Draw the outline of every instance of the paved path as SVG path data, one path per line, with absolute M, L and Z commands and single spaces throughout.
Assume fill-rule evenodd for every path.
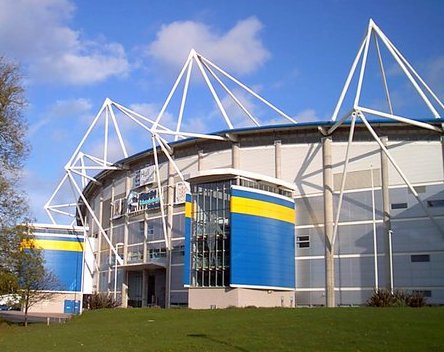
M 59 323 L 63 323 L 71 318 L 71 314 L 53 313 L 28 313 L 28 323 L 48 323 L 48 318 L 50 324 Z M 20 311 L 0 311 L 0 317 L 6 321 L 17 323 L 24 323 L 24 313 Z

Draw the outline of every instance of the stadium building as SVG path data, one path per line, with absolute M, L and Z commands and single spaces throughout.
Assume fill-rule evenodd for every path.
M 157 120 L 151 120 L 107 99 L 87 133 L 65 168 L 66 174 L 46 206 L 51 219 L 55 222 L 54 213 L 67 215 L 71 203 L 55 204 L 56 195 L 66 182 L 76 191 L 75 222 L 85 232 L 85 248 L 94 254 L 81 280 L 84 293 L 101 292 L 112 295 L 123 307 L 170 306 L 187 306 L 191 308 L 215 308 L 255 306 L 275 307 L 363 305 L 375 289 L 382 288 L 421 291 L 432 304 L 444 304 L 444 194 L 443 129 L 440 119 L 421 120 L 400 116 L 393 112 L 390 96 L 387 90 L 388 112 L 367 107 L 359 101 L 368 50 L 373 36 L 388 48 L 434 117 L 439 117 L 437 109 L 444 106 L 411 66 L 371 20 L 368 33 L 361 46 L 330 122 L 295 124 L 293 120 L 202 56 L 192 51 Z M 179 82 L 195 61 L 211 89 L 207 74 L 215 77 L 215 71 L 228 77 L 289 120 L 287 124 L 234 128 L 213 88 L 215 99 L 228 126 L 227 130 L 206 134 L 188 133 L 181 130 L 182 104 L 176 130 L 161 126 L 162 116 Z M 113 125 L 125 158 L 115 162 L 108 161 L 106 137 L 103 156 L 99 157 L 83 152 L 84 141 L 103 115 L 106 127 Z M 136 155 L 127 155 L 113 108 L 135 121 L 151 134 L 153 147 Z M 354 102 L 347 112 L 341 115 L 346 94 L 355 75 L 359 76 Z M 166 142 L 165 135 L 176 135 L 176 141 Z M 239 99 L 235 102 L 246 112 Z M 184 82 L 187 88 L 190 73 Z

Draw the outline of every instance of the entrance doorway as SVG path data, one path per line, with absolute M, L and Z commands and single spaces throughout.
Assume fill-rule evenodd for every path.
M 165 305 L 165 288 L 166 272 L 164 268 L 159 269 L 159 268 L 154 269 L 146 269 L 127 271 L 128 297 L 127 305 L 134 308 L 155 306 L 164 307 Z
M 137 307 L 142 307 L 142 303 L 143 297 L 142 298 L 143 278 L 143 271 L 128 271 L 128 306 L 136 308 Z
M 152 306 L 157 305 L 156 291 L 156 287 L 155 282 L 156 284 L 156 279 L 155 275 L 151 274 L 149 274 L 148 277 L 147 300 L 147 304 L 148 306 Z

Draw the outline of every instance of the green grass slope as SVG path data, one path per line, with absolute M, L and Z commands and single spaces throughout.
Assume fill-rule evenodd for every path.
M 14 351 L 170 351 L 444 351 L 444 308 L 423 308 L 419 309 L 405 308 L 380 309 L 374 308 L 350 308 L 328 309 L 317 308 L 315 309 L 235 309 L 202 311 L 182 309 L 161 310 L 157 309 L 122 309 L 90 311 L 62 325 L 32 325 L 27 328 L 4 325 L 0 325 L 0 352 Z

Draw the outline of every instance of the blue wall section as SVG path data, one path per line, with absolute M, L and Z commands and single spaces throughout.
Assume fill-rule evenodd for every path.
M 237 286 L 291 289 L 295 288 L 295 272 L 294 223 L 273 219 L 271 214 L 267 217 L 231 212 L 231 280 L 230 285 Z M 232 196 L 259 200 L 294 208 L 294 203 L 277 197 L 267 196 L 262 193 L 252 191 L 243 191 L 232 189 Z
M 83 252 L 48 250 L 44 250 L 42 251 L 45 261 L 45 267 L 56 276 L 61 287 L 56 290 L 67 291 L 81 291 L 82 267 Z
M 45 233 L 39 233 L 37 229 L 34 234 L 36 245 L 41 248 L 43 257 L 45 261 L 45 268 L 57 277 L 57 287 L 52 288 L 57 291 L 73 291 L 80 292 L 82 289 L 82 280 L 84 236 L 63 236 L 55 234 L 49 235 Z
M 192 199 L 190 194 L 186 194 L 185 215 L 185 241 L 184 246 L 185 244 L 184 253 L 184 277 L 183 282 L 185 286 L 190 286 L 191 260 L 191 209 L 192 205 L 191 201 Z

